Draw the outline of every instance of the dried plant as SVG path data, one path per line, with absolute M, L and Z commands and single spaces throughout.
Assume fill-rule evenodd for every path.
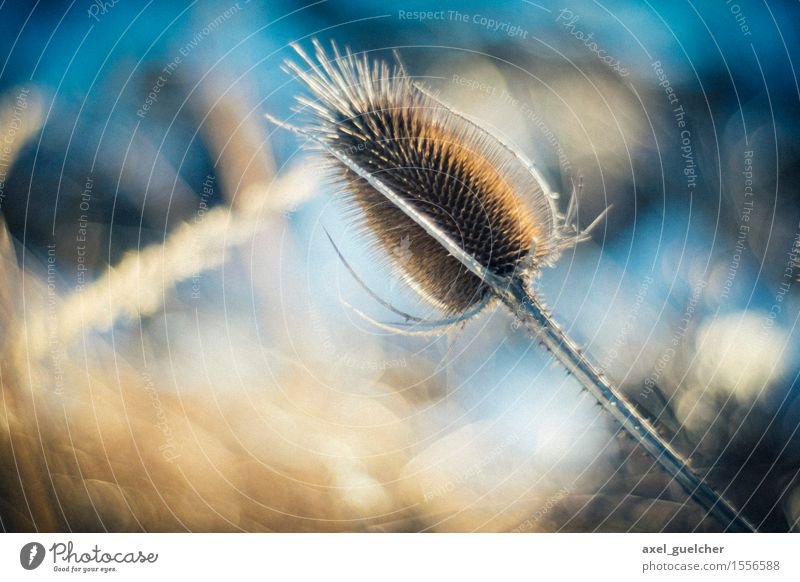
M 585 240 L 604 214 L 583 230 L 575 224 L 577 207 L 575 190 L 564 214 L 558 212 L 555 195 L 535 167 L 524 156 L 442 102 L 408 76 L 401 63 L 394 67 L 349 52 L 340 53 L 334 44 L 332 60 L 317 41 L 313 58 L 295 46 L 307 69 L 289 61 L 287 71 L 295 74 L 309 89 L 313 98 L 298 97 L 299 126 L 270 118 L 275 123 L 304 137 L 312 147 L 320 150 L 333 179 L 340 185 L 362 228 L 421 298 L 442 310 L 447 317 L 436 322 L 406 316 L 423 333 L 440 333 L 477 315 L 493 303 L 502 302 L 516 315 L 515 325 L 524 325 L 656 461 L 729 531 L 755 531 L 754 526 L 692 470 L 670 443 L 637 411 L 556 322 L 531 284 L 545 267 L 554 264 L 563 250 Z M 392 252 L 398 240 L 410 241 L 415 253 Z M 405 333 L 412 333 L 400 326 L 384 326 Z M 383 303 L 398 314 L 407 315 Z
M 23 342 L 35 357 L 44 352 L 52 341 L 54 331 L 48 322 L 53 319 L 58 322 L 57 339 L 66 344 L 85 331 L 109 331 L 119 320 L 131 321 L 154 314 L 162 305 L 166 292 L 182 281 L 222 265 L 232 249 L 248 242 L 269 224 L 269 219 L 301 203 L 312 195 L 314 183 L 306 178 L 301 167 L 293 167 L 275 179 L 264 192 L 244 191 L 236 211 L 225 205 L 209 211 L 200 220 L 180 226 L 165 241 L 128 254 L 121 262 L 108 270 L 105 275 L 65 298 L 54 316 L 43 311 L 33 314 L 18 339 Z

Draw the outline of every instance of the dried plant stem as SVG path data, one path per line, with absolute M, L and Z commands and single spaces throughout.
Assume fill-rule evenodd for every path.
M 756 528 L 727 501 L 696 474 L 682 457 L 632 405 L 586 357 L 555 321 L 541 301 L 529 292 L 524 282 L 518 277 L 504 278 L 491 272 L 444 232 L 429 218 L 391 188 L 379 177 L 363 169 L 347 155 L 332 148 L 296 128 L 290 128 L 317 142 L 346 167 L 366 181 L 435 239 L 454 257 L 491 287 L 493 291 L 566 368 L 595 398 L 598 402 L 646 452 L 650 454 L 696 501 L 718 520 L 726 531 L 755 532 Z
M 635 410 L 631 404 L 588 359 L 554 320 L 544 305 L 528 291 L 522 281 L 513 281 L 505 288 L 494 288 L 500 298 L 536 337 L 595 398 L 600 404 L 645 451 L 675 480 L 729 532 L 756 532 L 755 526 L 694 472 L 678 452 L 660 435 L 652 424 Z
M 565 367 L 595 398 L 598 402 L 646 452 L 650 454 L 696 501 L 718 520 L 726 531 L 755 532 L 756 528 L 726 500 L 696 474 L 682 457 L 632 405 L 588 359 L 555 321 L 541 301 L 530 292 L 522 279 L 516 276 L 500 277 L 485 267 L 446 233 L 430 218 L 390 187 L 378 176 L 360 167 L 352 158 L 299 129 L 289 128 L 315 141 L 346 167 L 367 182 L 441 244 L 449 253 L 490 286 L 493 292 L 553 354 Z

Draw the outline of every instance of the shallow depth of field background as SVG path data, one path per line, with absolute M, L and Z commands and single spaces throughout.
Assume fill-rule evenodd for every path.
M 563 201 L 581 179 L 580 223 L 585 226 L 609 204 L 615 205 L 596 235 L 543 274 L 536 286 L 566 328 L 704 476 L 765 531 L 797 531 L 800 514 L 800 335 L 800 175 L 797 5 L 789 2 L 568 2 L 315 2 L 83 2 L 0 7 L 0 270 L 0 530 L 54 531 L 717 531 L 692 500 L 626 439 L 593 402 L 500 308 L 442 337 L 400 337 L 363 322 L 348 304 L 381 321 L 397 321 L 352 279 L 326 238 L 326 228 L 356 271 L 381 297 L 416 315 L 436 317 L 370 248 L 302 141 L 266 122 L 265 113 L 288 119 L 299 84 L 280 69 L 293 40 L 308 49 L 313 37 L 390 61 L 395 47 L 409 70 L 448 102 L 536 160 Z

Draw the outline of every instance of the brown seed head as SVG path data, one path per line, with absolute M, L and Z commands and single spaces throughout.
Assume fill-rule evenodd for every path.
M 310 69 L 306 70 L 291 62 L 287 65 L 306 85 L 315 99 L 298 98 L 301 107 L 296 110 L 306 116 L 304 128 L 327 147 L 344 154 L 380 180 L 430 220 L 483 266 L 499 277 L 530 277 L 542 264 L 549 264 L 564 244 L 553 203 L 518 157 L 490 134 L 447 107 L 418 87 L 398 66 L 392 69 L 385 63 L 353 55 L 349 50 L 342 56 L 334 44 L 332 60 L 317 42 L 313 60 L 298 47 L 294 47 Z M 399 208 L 330 153 L 326 153 L 333 177 L 351 202 L 362 227 L 417 291 L 432 303 L 451 314 L 461 314 L 485 299 L 490 292 L 488 286 Z

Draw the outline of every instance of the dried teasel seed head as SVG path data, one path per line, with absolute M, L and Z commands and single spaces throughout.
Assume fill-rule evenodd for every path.
M 546 185 L 530 162 L 483 129 L 438 101 L 397 67 L 391 70 L 387 64 L 333 49 L 332 60 L 316 41 L 314 59 L 295 47 L 309 69 L 288 62 L 289 68 L 306 84 L 314 98 L 299 98 L 298 112 L 307 116 L 305 128 L 298 128 L 277 120 L 272 121 L 309 138 L 327 157 L 334 179 L 340 182 L 357 212 L 362 225 L 410 282 L 427 299 L 457 317 L 432 322 L 415 317 L 415 322 L 446 330 L 480 312 L 491 298 L 502 300 L 533 335 L 566 368 L 631 437 L 729 531 L 756 531 L 756 527 L 694 472 L 689 465 L 586 356 L 550 314 L 528 283 L 542 266 L 552 264 L 563 250 L 585 239 L 609 209 L 600 214 L 590 226 L 580 232 L 572 223 L 576 208 L 575 191 L 564 216 L 560 215 Z M 404 314 L 383 301 L 384 306 L 399 314 Z
M 462 314 L 490 297 L 490 287 L 398 207 L 332 153 L 340 151 L 363 170 L 374 175 L 443 231 L 477 262 L 498 277 L 530 279 L 543 266 L 552 264 L 562 249 L 575 243 L 580 237 L 557 212 L 552 197 L 525 160 L 485 130 L 453 111 L 420 87 L 401 68 L 346 51 L 342 55 L 333 43 L 331 59 L 316 40 L 314 58 L 294 46 L 306 66 L 287 61 L 287 66 L 307 86 L 312 98 L 299 96 L 296 110 L 303 120 L 303 132 L 323 148 L 333 178 L 353 206 L 355 218 L 405 278 L 424 298 L 449 314 Z

